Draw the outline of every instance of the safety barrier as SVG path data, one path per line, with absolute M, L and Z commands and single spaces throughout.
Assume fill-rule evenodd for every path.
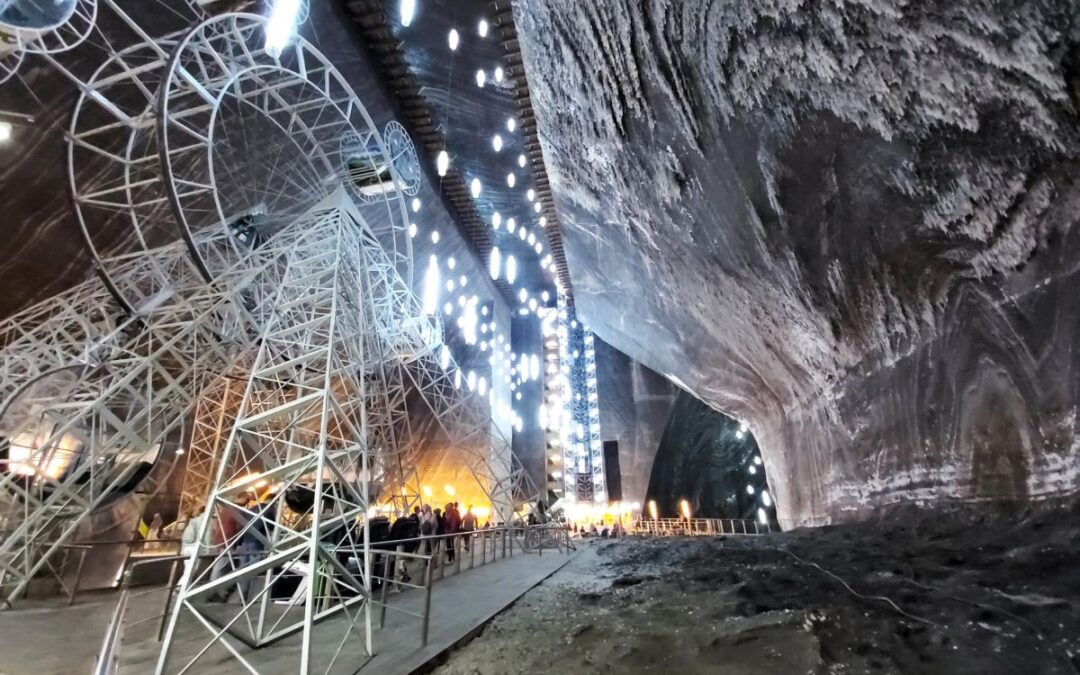
M 770 523 L 762 523 L 754 519 L 676 518 L 653 519 L 644 518 L 634 521 L 629 529 L 631 534 L 654 536 L 709 536 L 732 535 L 758 535 L 770 533 L 774 531 Z

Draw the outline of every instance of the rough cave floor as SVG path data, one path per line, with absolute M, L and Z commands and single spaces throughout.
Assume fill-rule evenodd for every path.
M 565 672 L 613 673 L 1080 673 L 1080 505 L 1067 509 L 981 519 L 957 511 L 946 516 L 901 509 L 878 521 L 750 538 L 599 541 L 493 621 L 479 637 L 451 655 L 436 672 L 443 675 Z M 811 563 L 839 576 L 843 583 Z

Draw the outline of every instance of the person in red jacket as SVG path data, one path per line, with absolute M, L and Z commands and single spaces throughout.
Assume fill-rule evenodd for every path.
M 444 516 L 444 534 L 451 535 L 457 534 L 460 528 L 461 521 L 461 517 L 455 501 L 446 505 Z M 455 543 L 456 537 L 448 537 L 446 541 L 447 547 L 448 562 L 453 562 L 455 558 Z

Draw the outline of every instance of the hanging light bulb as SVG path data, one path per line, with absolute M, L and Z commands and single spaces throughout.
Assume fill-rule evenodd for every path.
M 437 244 L 439 242 L 440 238 L 440 234 L 438 230 L 434 230 L 431 235 L 431 240 L 433 244 Z
M 477 178 L 473 178 L 470 185 L 470 189 L 472 196 L 474 199 L 479 197 L 481 193 L 482 188 L 480 180 Z
M 264 48 L 267 54 L 275 58 L 281 55 L 282 51 L 295 32 L 297 20 L 301 7 L 301 0 L 275 0 L 265 30 L 265 41 Z
M 498 247 L 493 247 L 490 256 L 489 265 L 490 277 L 494 280 L 499 278 L 501 267 L 501 254 Z
M 478 24 L 478 32 L 479 36 L 483 38 L 487 36 L 489 26 L 487 20 L 481 19 Z
M 450 359 L 450 352 L 447 346 L 444 344 L 441 349 L 440 354 L 440 362 L 441 366 L 444 370 L 449 367 Z
M 541 254 L 543 249 L 542 245 L 543 244 L 539 241 L 535 243 L 534 248 L 534 250 L 538 256 Z
M 503 141 L 501 135 L 495 134 L 492 139 L 492 145 L 495 152 L 500 152 L 503 146 Z
M 511 133 L 515 132 L 516 126 L 516 120 L 511 117 L 507 119 L 506 124 L 507 130 Z M 520 155 L 519 164 L 524 165 L 521 161 L 524 157 L 524 155 Z
M 528 189 L 526 193 L 527 201 L 532 202 L 534 201 L 535 197 L 535 191 L 531 188 L 529 189 Z
M 449 158 L 448 154 L 445 150 L 441 150 L 438 154 L 437 159 L 437 174 L 441 177 L 446 175 L 449 165 Z
M 510 188 L 514 188 L 516 181 L 516 175 L 510 172 L 507 176 L 507 183 Z
M 459 32 L 455 29 L 451 29 L 448 36 L 448 40 L 449 48 L 453 51 L 457 49 L 459 42 Z
M 482 68 L 476 72 L 476 82 L 479 88 L 483 88 L 486 82 L 486 76 Z
M 515 219 L 511 217 L 507 221 L 507 231 L 512 235 L 515 231 L 516 227 L 516 223 Z
M 414 18 L 416 6 L 416 0 L 401 0 L 400 9 L 400 21 L 403 26 L 408 27 Z
M 496 82 L 502 82 L 504 78 L 504 70 L 500 67 L 496 67 L 494 71 L 494 78 Z
M 502 218 L 499 212 L 494 212 L 492 216 L 492 223 L 493 229 L 498 230 L 502 222 Z
M 508 255 L 506 261 L 506 280 L 512 284 L 516 278 L 516 260 L 513 255 Z
M 527 161 L 526 157 L 524 154 L 520 154 L 518 158 L 518 163 L 519 167 L 524 168 L 525 168 Z

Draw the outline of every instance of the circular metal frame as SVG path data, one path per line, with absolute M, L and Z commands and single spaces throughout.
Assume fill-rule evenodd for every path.
M 73 4 L 70 12 L 54 24 L 38 28 L 20 27 L 0 20 L 0 31 L 12 35 L 15 40 L 16 50 L 36 54 L 53 54 L 65 52 L 81 44 L 93 30 L 96 24 L 98 9 L 98 0 L 76 0 Z
M 210 18 L 190 30 L 171 55 L 158 96 L 156 113 L 159 157 L 165 189 L 182 234 L 198 266 L 210 279 L 217 264 L 199 243 L 197 234 L 210 228 L 228 232 L 231 224 L 248 209 L 260 208 L 267 223 L 288 222 L 341 186 L 351 187 L 358 207 L 401 275 L 411 283 L 412 255 L 404 193 L 395 185 L 375 200 L 362 199 L 345 172 L 341 139 L 352 134 L 374 150 L 367 159 L 374 171 L 391 164 L 390 153 L 367 111 L 340 72 L 311 44 L 297 35 L 275 58 L 263 49 L 266 18 L 247 14 L 225 14 Z M 245 178 L 228 168 L 229 152 L 269 153 L 275 164 L 262 167 L 252 159 Z M 259 124 L 280 138 L 238 138 Z M 241 258 L 246 243 L 229 236 L 233 261 Z M 244 115 L 253 115 L 246 124 Z
M 383 137 L 390 153 L 392 170 L 397 173 L 396 181 L 400 189 L 408 196 L 415 196 L 419 190 L 422 174 L 418 157 L 414 144 L 404 126 L 395 120 L 391 120 L 384 129 Z

